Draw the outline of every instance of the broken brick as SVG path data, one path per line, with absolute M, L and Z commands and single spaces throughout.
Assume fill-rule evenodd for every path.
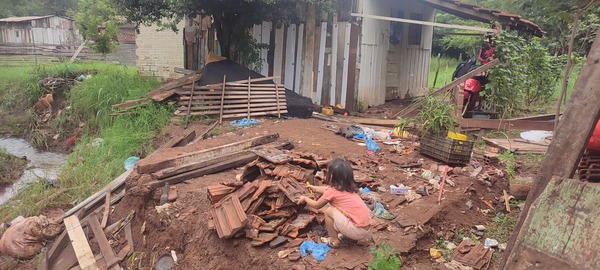
M 283 246 L 285 248 L 292 248 L 300 246 L 301 243 L 305 241 L 305 239 L 301 238 L 297 238 L 292 240 Z
M 207 196 L 213 205 L 214 204 L 218 202 L 223 198 L 229 194 L 234 191 L 235 188 L 223 185 L 213 185 L 207 187 Z
M 492 256 L 493 250 L 491 249 L 485 248 L 485 246 L 480 243 L 476 243 L 469 239 L 464 239 L 461 243 L 457 248 L 455 248 L 452 254 L 452 259 L 463 264 L 463 265 L 472 267 L 475 269 L 482 269 L 490 260 Z
M 285 218 L 281 218 L 279 219 L 275 219 L 270 221 L 263 225 L 259 227 L 259 230 L 262 231 L 272 232 L 274 231 L 282 224 L 288 219 Z
M 279 182 L 278 185 L 279 189 L 284 192 L 289 199 L 294 202 L 298 201 L 299 196 L 304 195 L 308 195 L 307 192 L 305 185 L 301 184 L 297 181 L 291 178 L 285 178 Z
M 289 155 L 280 150 L 273 148 L 264 148 L 266 149 L 262 149 L 254 150 L 253 152 L 260 157 L 272 163 L 277 164 L 283 164 L 288 162 L 292 160 L 292 157 Z
M 257 229 L 258 229 L 262 226 L 266 224 L 268 224 L 263 219 L 255 215 L 250 215 L 250 227 Z
M 251 239 L 258 238 L 259 232 L 259 230 L 254 228 L 246 228 L 245 233 L 245 237 Z
M 247 209 L 245 209 L 247 215 L 248 214 L 254 214 L 258 209 L 263 202 L 264 201 L 264 197 L 262 196 L 257 199 L 258 200 L 253 201 Z
M 264 180 L 260 182 L 257 189 L 252 198 L 254 200 L 255 200 L 268 188 L 272 185 L 272 181 L 270 180 Z
M 211 212 L 219 238 L 229 238 L 242 229 L 248 221 L 246 213 L 244 212 L 238 197 L 234 194 L 231 194 L 212 207 Z
M 270 242 L 269 245 L 271 248 L 275 248 L 280 246 L 288 242 L 290 240 L 287 238 L 282 236 L 278 236 Z
M 300 259 L 301 258 L 301 254 L 298 251 L 294 251 L 288 255 L 289 262 L 290 261 L 296 261 Z M 292 269 L 294 269 L 293 267 Z M 304 268 L 305 270 L 305 267 Z
M 257 182 L 246 182 L 243 187 L 233 193 L 234 194 L 240 199 L 238 200 L 243 200 L 251 194 L 257 189 Z
M 311 222 L 315 219 L 315 216 L 314 215 L 306 214 L 299 214 L 294 221 L 291 222 L 291 225 L 299 229 L 303 229 L 304 228 Z
M 258 213 L 259 216 L 264 219 L 280 218 L 285 217 L 290 217 L 298 211 L 294 208 L 284 208 L 277 210 L 273 211 L 269 210 Z
M 308 269 L 306 267 L 306 265 L 297 264 L 292 266 L 292 270 L 304 270 Z M 288 257 L 289 259 L 289 254 Z
M 251 245 L 257 247 L 255 246 L 260 246 L 274 239 L 279 235 L 275 233 L 259 233 L 258 237 L 257 238 L 253 238 L 252 241 Z

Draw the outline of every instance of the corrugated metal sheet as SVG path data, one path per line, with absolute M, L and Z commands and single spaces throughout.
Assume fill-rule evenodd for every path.
M 28 17 L 8 18 L 0 21 L 0 43 L 13 44 L 28 44 L 51 45 L 71 45 L 81 41 L 74 29 L 74 21 L 69 19 L 64 18 L 57 16 L 43 16 L 37 17 L 32 16 Z

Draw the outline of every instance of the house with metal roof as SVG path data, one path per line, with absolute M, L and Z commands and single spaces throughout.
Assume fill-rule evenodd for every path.
M 37 45 L 42 46 L 55 45 L 73 46 L 81 42 L 76 30 L 74 20 L 54 15 L 48 15 L 46 16 L 38 16 L 12 17 L 0 19 L 0 45 L 9 46 L 24 46 Z

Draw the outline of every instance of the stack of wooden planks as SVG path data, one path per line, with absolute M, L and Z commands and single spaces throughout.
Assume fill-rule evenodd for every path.
M 182 86 L 176 89 L 174 92 L 180 96 L 178 102 L 179 108 L 175 115 L 218 115 L 222 118 L 227 118 L 246 117 L 268 115 L 276 115 L 280 117 L 283 114 L 287 113 L 287 106 L 285 94 L 285 87 L 280 84 L 275 84 L 271 82 L 275 77 L 260 78 L 228 82 L 224 76 L 223 83 L 199 86 L 194 83 Z

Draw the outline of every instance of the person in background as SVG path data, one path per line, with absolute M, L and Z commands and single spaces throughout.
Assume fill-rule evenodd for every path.
M 600 119 L 596 124 L 595 128 L 590 139 L 588 143 L 587 148 L 590 151 L 595 151 L 600 152 Z
M 358 190 L 354 183 L 354 177 L 352 168 L 348 161 L 341 159 L 335 159 L 329 165 L 325 182 L 331 186 L 317 186 L 309 185 L 308 188 L 323 195 L 318 200 L 314 200 L 305 196 L 300 196 L 297 204 L 305 204 L 319 210 L 325 214 L 325 226 L 331 239 L 329 244 L 333 247 L 339 247 L 340 241 L 338 233 L 352 240 L 360 240 L 365 239 L 368 234 L 372 219 L 370 210 L 358 194 Z

